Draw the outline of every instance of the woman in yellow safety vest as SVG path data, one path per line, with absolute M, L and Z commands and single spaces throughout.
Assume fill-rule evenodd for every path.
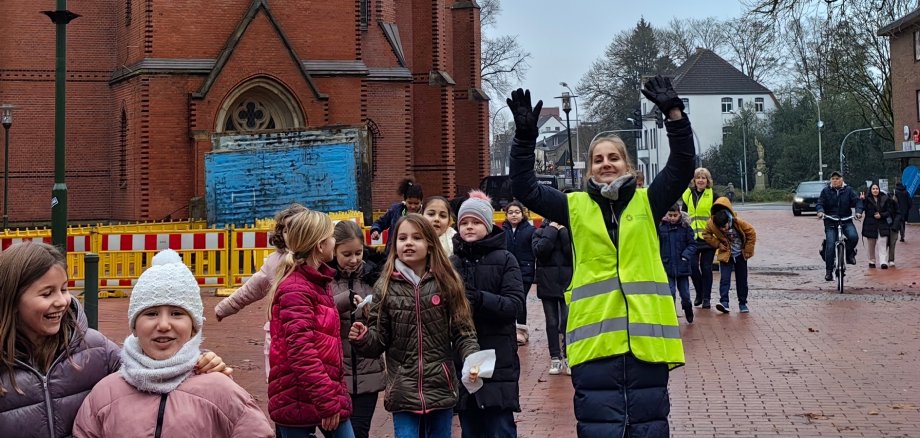
M 605 137 L 593 141 L 589 148 L 585 191 L 566 194 L 537 183 L 534 170 L 537 125 L 542 101 L 532 108 L 529 91 L 517 89 L 507 103 L 514 114 L 516 129 L 511 149 L 510 170 L 513 194 L 533 211 L 570 229 L 574 255 L 574 274 L 565 298 L 570 305 L 566 330 L 567 350 L 575 390 L 574 405 L 579 437 L 669 437 L 668 416 L 670 409 L 667 388 L 669 370 L 685 362 L 675 307 L 661 260 L 656 227 L 691 179 L 694 162 L 694 147 L 690 123 L 683 112 L 684 106 L 668 79 L 659 76 L 646 82 L 643 94 L 666 115 L 671 154 L 666 166 L 653 180 L 648 189 L 636 187 L 635 172 L 623 141 L 617 137 Z
M 681 197 L 684 205 L 684 210 L 688 212 L 697 242 L 697 251 L 690 263 L 691 267 L 691 278 L 696 295 L 694 302 L 694 306 L 700 306 L 704 309 L 709 309 L 713 282 L 712 266 L 716 250 L 704 242 L 702 235 L 710 217 L 711 208 L 718 195 L 714 192 L 712 176 L 708 169 L 701 167 L 695 170 L 691 186 L 686 189 Z

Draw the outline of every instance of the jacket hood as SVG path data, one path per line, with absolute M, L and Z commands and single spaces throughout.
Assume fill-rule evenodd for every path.
M 318 284 L 325 284 L 333 280 L 338 272 L 335 269 L 324 263 L 320 265 L 318 269 L 315 269 L 302 264 L 297 267 L 301 272 L 306 280 Z
M 715 200 L 710 210 L 711 215 L 714 215 L 717 211 L 722 210 L 728 210 L 733 217 L 737 216 L 734 210 L 731 202 L 728 198 L 723 196 Z
M 73 315 L 76 323 L 75 328 L 74 335 L 71 340 L 69 346 L 71 348 L 76 348 L 78 344 L 82 341 L 89 328 L 88 325 L 88 320 L 80 303 L 77 299 L 73 298 L 71 300 L 70 311 Z
M 898 182 L 895 187 L 897 191 L 906 191 L 906 187 L 903 183 L 899 182 Z
M 481 240 L 473 242 L 467 242 L 462 239 L 460 233 L 456 234 L 453 239 L 454 245 L 454 253 L 461 256 L 482 255 L 500 249 L 506 249 L 504 230 L 493 226 L 493 231 Z
M 666 218 L 662 218 L 660 223 L 666 225 L 677 225 L 685 227 L 691 227 L 690 214 L 684 211 L 681 211 L 681 221 L 677 224 L 671 224 Z

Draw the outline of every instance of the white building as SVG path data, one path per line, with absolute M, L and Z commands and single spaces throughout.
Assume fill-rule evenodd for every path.
M 710 50 L 699 49 L 682 65 L 678 68 L 672 80 L 672 85 L 684 101 L 685 111 L 692 123 L 698 157 L 702 157 L 706 152 L 721 145 L 723 140 L 723 128 L 731 123 L 732 119 L 739 116 L 741 108 L 752 108 L 761 118 L 778 107 L 778 103 L 772 92 L 764 86 L 746 75 Z M 643 113 L 643 137 L 638 152 L 637 166 L 646 174 L 646 184 L 650 183 L 665 165 L 670 153 L 666 130 L 657 126 L 657 108 L 640 93 L 641 108 Z M 749 153 L 757 153 L 753 146 L 753 139 L 749 139 Z

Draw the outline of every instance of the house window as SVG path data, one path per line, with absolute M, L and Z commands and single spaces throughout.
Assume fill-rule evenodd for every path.
M 738 98 L 738 107 L 739 111 L 743 111 L 743 100 L 742 98 Z
M 370 21 L 370 0 L 360 0 L 360 27 L 362 31 L 366 31 L 368 29 L 368 25 Z
M 128 137 L 127 133 L 128 129 L 128 122 L 126 112 L 123 108 L 121 115 L 119 135 L 119 153 L 118 157 L 119 167 L 119 188 L 123 189 L 127 187 L 127 141 Z
M 733 108 L 732 103 L 733 105 L 733 101 L 730 97 L 726 97 L 721 99 L 722 114 L 723 113 L 728 113 L 732 112 Z
M 561 128 L 557 126 L 556 128 L 555 126 L 555 131 L 557 131 L 557 132 L 561 130 Z
M 690 111 L 690 107 L 689 100 L 688 98 L 683 98 L 681 99 L 683 103 L 685 108 L 684 111 L 687 113 L 691 112 Z
M 915 61 L 920 61 L 920 30 L 913 32 L 914 37 L 915 59 Z
M 764 98 L 755 98 L 755 111 L 761 113 L 759 112 L 764 112 L 764 102 L 765 104 Z

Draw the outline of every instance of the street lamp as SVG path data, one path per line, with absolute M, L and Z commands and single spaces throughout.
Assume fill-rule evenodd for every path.
M 555 97 L 562 99 L 563 109 L 566 115 L 567 141 L 568 145 L 569 161 L 571 184 L 575 185 L 574 156 L 572 150 L 570 122 L 570 112 L 572 108 L 571 101 L 573 97 L 577 97 L 567 91 L 562 93 L 561 96 Z
M 743 176 L 742 185 L 742 189 L 743 193 L 747 193 L 747 180 L 748 172 L 747 165 L 746 142 L 746 132 L 747 120 L 744 116 L 743 112 L 736 113 L 733 111 L 730 112 L 733 114 L 737 114 L 742 123 L 743 143 L 743 163 L 742 172 Z
M 9 132 L 13 122 L 13 112 L 14 106 L 9 104 L 4 104 L 0 106 L 0 121 L 5 129 L 4 169 L 4 174 L 3 181 L 4 181 L 2 226 L 5 232 L 8 228 L 8 193 L 9 181 L 8 177 L 9 171 L 9 151 L 10 137 Z
M 577 103 L 577 97 L 575 94 L 566 82 L 560 82 L 559 85 L 567 89 L 571 96 L 573 100 L 575 113 L 576 126 L 575 137 L 576 146 L 575 151 L 578 152 L 578 158 L 583 158 L 583 151 L 580 146 L 580 137 L 579 133 L 580 121 L 579 114 L 580 114 Z
M 851 131 L 843 138 L 840 147 L 839 154 L 840 168 L 840 172 L 844 172 L 844 162 L 845 158 L 844 151 L 845 145 L 850 135 L 859 132 L 881 129 L 884 127 L 871 127 L 867 128 L 856 129 Z M 848 177 L 850 175 L 844 175 Z
M 817 96 L 810 89 L 804 88 L 799 88 L 810 94 L 816 103 L 818 120 L 817 123 L 818 147 L 819 171 L 819 180 L 823 181 L 823 168 L 822 145 L 822 141 L 821 132 L 824 125 L 821 115 L 821 108 L 820 101 Z

